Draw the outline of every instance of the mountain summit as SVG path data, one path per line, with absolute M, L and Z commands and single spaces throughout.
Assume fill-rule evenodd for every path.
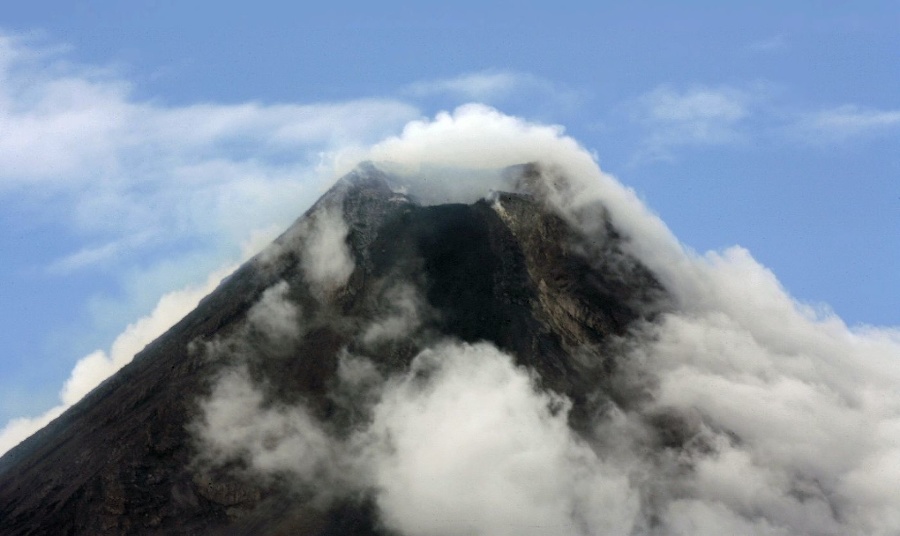
M 666 307 L 666 293 L 654 276 L 622 247 L 625 239 L 607 218 L 587 237 L 542 199 L 540 166 L 531 163 L 502 171 L 515 191 L 495 191 L 472 203 L 425 204 L 404 190 L 400 179 L 365 163 L 342 179 L 269 247 L 230 276 L 189 315 L 138 354 L 133 361 L 48 426 L 0 458 L 0 534 L 392 534 L 403 528 L 380 507 L 384 484 L 367 472 L 379 463 L 368 458 L 379 438 L 399 442 L 398 433 L 375 434 L 398 391 L 428 390 L 435 377 L 451 375 L 441 360 L 463 353 L 477 372 L 479 362 L 510 361 L 505 367 L 541 402 L 540 418 L 565 423 L 576 437 L 589 433 L 589 422 L 627 394 L 609 382 L 617 370 L 617 350 L 631 327 L 652 318 Z M 678 442 L 677 434 L 661 425 L 659 441 Z M 477 422 L 479 407 L 461 408 Z M 426 425 L 438 429 L 448 423 L 437 420 Z M 465 403 L 465 388 L 456 400 Z

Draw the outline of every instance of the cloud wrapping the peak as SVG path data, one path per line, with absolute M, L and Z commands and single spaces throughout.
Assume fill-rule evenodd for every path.
M 494 190 L 510 190 L 514 188 L 508 177 L 496 171 L 506 167 L 535 161 L 544 167 L 548 177 L 564 178 L 543 181 L 546 199 L 565 216 L 585 227 L 600 225 L 604 209 L 621 232 L 641 238 L 625 244 L 641 260 L 664 276 L 682 273 L 671 266 L 688 263 L 680 245 L 662 221 L 643 204 L 633 190 L 624 186 L 614 177 L 600 170 L 593 156 L 574 139 L 565 135 L 563 126 L 533 123 L 484 105 L 468 104 L 449 112 L 439 112 L 434 118 L 410 121 L 400 135 L 387 138 L 363 152 L 351 151 L 336 154 L 334 159 L 336 171 L 342 175 L 360 160 L 371 160 L 402 177 L 410 177 L 406 185 L 410 193 L 424 203 L 472 202 L 487 196 Z M 433 173 L 438 180 L 428 180 Z
M 528 162 L 539 162 L 547 204 L 590 237 L 607 215 L 623 236 L 624 248 L 646 265 L 673 297 L 671 309 L 626 337 L 623 377 L 649 396 L 630 407 L 611 407 L 583 437 L 568 426 L 569 400 L 538 388 L 530 372 L 514 366 L 511 357 L 486 344 L 438 343 L 419 354 L 408 372 L 384 379 L 364 356 L 341 355 L 341 380 L 364 388 L 370 418 L 352 437 L 339 440 L 302 405 L 266 405 L 267 385 L 251 382 L 241 362 L 220 375 L 203 407 L 204 419 L 194 430 L 213 458 L 243 459 L 263 475 L 287 473 L 334 489 L 371 492 L 385 524 L 404 534 L 731 534 L 888 535 L 900 533 L 900 333 L 895 329 L 851 329 L 839 319 L 796 302 L 766 268 L 740 247 L 698 256 L 686 250 L 630 189 L 599 169 L 593 156 L 558 125 L 537 124 L 476 103 L 422 119 L 416 107 L 391 98 L 308 105 L 262 104 L 172 106 L 138 99 L 115 73 L 69 64 L 54 51 L 35 52 L 19 40 L 0 37 L 0 122 L 10 127 L 0 132 L 0 199 L 14 193 L 31 202 L 52 198 L 98 246 L 66 256 L 56 264 L 61 273 L 114 257 L 131 240 L 170 237 L 242 240 L 273 223 L 273 214 L 297 215 L 333 179 L 367 158 L 408 180 L 425 202 L 473 201 L 512 184 L 496 169 Z M 740 142 L 756 94 L 728 87 L 678 90 L 663 87 L 637 101 L 637 119 L 648 127 L 647 154 L 658 159 L 676 147 Z M 148 317 L 130 325 L 110 348 L 79 360 L 61 394 L 61 404 L 38 419 L 12 421 L 0 434 L 0 453 L 75 402 L 191 309 L 221 279 L 221 273 L 202 286 L 164 297 Z M 339 214 L 325 211 L 313 221 L 300 264 L 321 297 L 344 284 L 356 266 L 345 242 L 349 228 Z M 277 284 L 250 310 L 246 330 L 256 330 L 271 348 L 290 347 L 302 334 L 304 313 L 290 301 L 288 284 Z M 843 136 L 890 128 L 900 123 L 895 111 L 842 107 L 814 117 L 813 127 Z M 370 342 L 401 337 L 418 324 L 416 301 L 398 290 L 399 305 L 368 325 Z M 516 81 L 500 73 L 440 82 L 417 91 L 499 91 Z M 675 414 L 691 437 L 682 446 L 662 448 L 652 443 L 652 417 Z
M 598 437 L 618 437 L 618 441 L 590 443 L 606 465 L 626 471 L 630 478 L 619 496 L 640 497 L 640 507 L 631 522 L 638 534 L 893 534 L 900 525 L 900 498 L 889 482 L 896 480 L 900 445 L 900 402 L 894 389 L 900 382 L 900 339 L 894 330 L 852 330 L 837 318 L 794 301 L 771 272 L 740 247 L 700 256 L 685 250 L 662 223 L 627 188 L 598 169 L 593 158 L 559 127 L 533 124 L 483 106 L 471 105 L 408 124 L 402 134 L 375 145 L 366 155 L 409 178 L 411 193 L 416 179 L 442 167 L 441 181 L 421 187 L 431 200 L 475 201 L 497 187 L 509 186 L 501 176 L 478 171 L 529 161 L 541 162 L 548 201 L 562 215 L 589 235 L 596 231 L 602 206 L 626 237 L 625 248 L 650 267 L 674 299 L 672 311 L 632 335 L 626 368 L 651 395 L 649 401 L 596 422 Z M 416 489 L 422 473 L 453 487 L 452 475 L 465 478 L 465 470 L 451 470 L 467 453 L 460 445 L 422 458 L 446 456 L 445 466 L 429 474 L 429 465 L 417 465 L 417 449 L 429 446 L 428 439 L 410 441 L 408 455 L 402 441 L 393 446 L 401 461 L 384 474 L 383 490 L 393 490 L 393 478 L 404 482 L 395 489 Z M 678 123 L 696 121 L 738 122 L 745 116 L 744 108 L 718 96 L 700 92 L 657 112 L 657 119 Z M 696 435 L 680 452 L 659 451 L 648 442 L 647 422 L 654 415 L 673 412 L 688 422 Z M 409 406 L 398 404 L 396 425 L 381 425 L 395 438 L 414 431 L 419 417 L 437 412 L 444 387 L 433 387 Z M 392 502 L 389 491 L 380 496 L 382 511 L 398 527 L 420 527 L 427 521 L 402 508 L 437 492 L 424 485 L 419 494 Z M 477 524 L 476 504 L 459 509 Z M 503 399 L 498 404 L 514 400 L 514 393 L 494 387 Z M 392 407 L 388 393 L 379 411 Z M 460 401 L 468 394 L 447 388 Z M 468 385 L 477 385 L 480 378 L 467 376 Z M 504 530 L 488 524 L 485 534 Z M 478 466 L 480 451 L 467 463 Z M 434 499 L 446 509 L 449 498 Z M 552 431 L 534 432 L 549 440 Z M 425 502 L 414 510 L 431 512 Z M 455 433 L 462 434 L 468 423 L 461 423 Z M 435 532 L 456 530 L 434 526 Z M 631 511 L 620 503 L 617 512 Z

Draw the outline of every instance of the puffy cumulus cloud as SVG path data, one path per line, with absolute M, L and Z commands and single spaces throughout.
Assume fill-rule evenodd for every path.
M 12 419 L 0 431 L 0 454 L 4 453 L 50 422 L 106 379 L 131 361 L 136 354 L 196 307 L 200 300 L 214 289 L 222 279 L 234 270 L 234 265 L 211 273 L 203 284 L 189 287 L 163 295 L 150 314 L 132 323 L 115 340 L 108 351 L 97 350 L 78 360 L 60 392 L 60 404 L 37 417 Z
M 542 165 L 543 175 L 538 185 L 547 201 L 563 215 L 588 232 L 595 232 L 604 225 L 603 214 L 608 214 L 619 230 L 629 236 L 641 237 L 627 242 L 626 247 L 646 264 L 664 277 L 677 277 L 690 267 L 682 247 L 662 221 L 643 204 L 635 193 L 612 176 L 600 170 L 593 155 L 565 133 L 563 126 L 536 124 L 480 104 L 467 104 L 449 112 L 440 112 L 432 119 L 415 120 L 406 124 L 401 134 L 387 138 L 364 151 L 350 150 L 334 153 L 332 160 L 338 174 L 347 173 L 359 160 L 372 160 L 381 167 L 399 176 L 405 190 L 423 203 L 472 202 L 489 195 L 492 190 L 516 190 L 514 176 L 501 173 L 499 169 L 535 161 Z
M 383 523 L 403 534 L 629 534 L 638 514 L 639 498 L 623 469 L 602 460 L 567 424 L 569 402 L 560 396 L 539 391 L 529 373 L 513 365 L 511 358 L 489 345 L 445 344 L 423 352 L 415 359 L 409 372 L 384 381 L 364 359 L 344 355 L 341 378 L 357 387 L 363 382 L 383 381 L 372 400 L 371 421 L 348 439 L 338 439 L 299 405 L 266 404 L 265 384 L 254 384 L 241 366 L 226 370 L 202 404 L 203 418 L 194 428 L 205 463 L 243 459 L 255 474 L 264 476 L 289 475 L 300 488 L 314 489 L 319 498 L 363 490 L 375 495 Z
M 389 388 L 375 410 L 370 433 L 375 437 L 380 448 L 374 456 L 374 484 L 384 523 L 404 534 L 626 534 L 630 532 L 638 509 L 638 498 L 623 470 L 600 459 L 567 425 L 568 402 L 558 396 L 538 391 L 527 371 L 515 367 L 509 357 L 486 343 L 474 346 L 453 344 L 429 349 L 417 357 L 407 375 Z
M 531 161 L 545 161 L 562 160 L 553 156 L 569 156 L 564 160 L 582 163 L 584 158 L 592 162 L 590 157 L 572 138 L 563 137 L 563 127 L 533 124 L 516 117 L 509 116 L 485 105 L 472 104 L 462 106 L 451 112 L 440 112 L 432 119 L 415 120 L 406 124 L 401 134 L 377 143 L 363 155 L 374 161 L 391 163 L 403 170 L 415 171 L 428 166 L 440 166 L 451 168 L 490 170 Z M 359 154 L 350 154 L 351 161 L 338 161 L 339 170 L 348 169 L 358 160 Z M 443 185 L 432 185 L 437 189 Z
M 281 280 L 264 291 L 257 302 L 250 307 L 244 320 L 234 331 L 225 336 L 218 336 L 201 344 L 205 357 L 223 364 L 210 381 L 210 392 L 197 401 L 201 416 L 187 425 L 199 448 L 194 463 L 201 469 L 239 460 L 247 463 L 244 472 L 251 476 L 270 480 L 289 473 L 300 489 L 314 490 L 317 497 L 324 500 L 345 489 L 354 489 L 350 475 L 352 459 L 327 431 L 327 426 L 318 422 L 302 404 L 286 404 L 275 399 L 269 394 L 272 390 L 265 380 L 251 374 L 250 369 L 264 359 L 304 359 L 297 351 L 297 343 L 305 331 L 305 321 L 299 306 L 290 299 L 290 284 Z M 339 375 L 357 398 L 375 382 L 381 383 L 377 371 L 363 360 L 347 355 L 340 359 Z
M 704 275 L 691 283 L 692 308 L 666 315 L 631 355 L 656 377 L 653 405 L 698 413 L 714 434 L 712 454 L 700 458 L 690 478 L 693 504 L 677 503 L 670 506 L 675 524 L 704 515 L 708 526 L 728 526 L 730 518 L 751 522 L 763 534 L 892 534 L 900 527 L 900 494 L 886 483 L 900 478 L 895 460 L 900 454 L 900 401 L 895 390 L 900 381 L 900 337 L 895 330 L 851 330 L 835 317 L 822 316 L 790 299 L 772 274 L 760 266 L 742 249 L 693 259 L 694 268 Z
M 272 389 L 266 379 L 250 372 L 261 360 L 282 359 L 305 359 L 297 351 L 297 343 L 306 330 L 305 321 L 299 306 L 291 300 L 289 283 L 281 280 L 264 291 L 259 299 L 248 311 L 244 321 L 226 336 L 218 336 L 195 347 L 202 350 L 206 358 L 223 364 L 210 380 L 210 392 L 198 399 L 199 417 L 187 425 L 199 449 L 194 461 L 195 467 L 201 470 L 236 461 L 245 463 L 241 472 L 245 476 L 272 481 L 289 474 L 298 491 L 304 490 L 320 500 L 328 500 L 343 491 L 357 489 L 356 480 L 352 479 L 353 457 L 347 455 L 346 448 L 333 439 L 326 424 L 320 422 L 301 404 L 287 404 L 272 396 Z M 376 370 L 363 360 L 346 354 L 340 359 L 339 376 L 357 399 L 381 379 Z
M 54 419 L 63 413 L 69 407 L 63 404 L 54 407 L 40 415 L 32 418 L 26 417 L 18 417 L 9 420 L 0 431 L 0 455 L 5 453 L 36 432 L 48 424 Z

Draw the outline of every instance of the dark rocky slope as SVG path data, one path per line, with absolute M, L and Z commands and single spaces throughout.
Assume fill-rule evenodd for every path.
M 303 497 L 276 482 L 252 482 L 223 468 L 202 472 L 194 462 L 196 445 L 187 429 L 198 413 L 197 399 L 209 390 L 210 379 L 223 364 L 206 350 L 202 342 L 231 337 L 254 338 L 244 327 L 247 312 L 266 290 L 281 281 L 289 283 L 288 298 L 303 310 L 303 334 L 286 352 L 305 359 L 265 359 L 266 344 L 244 341 L 260 355 L 253 363 L 253 374 L 267 378 L 278 400 L 305 403 L 316 416 L 340 433 L 366 417 L 335 401 L 337 358 L 342 349 L 365 351 L 385 375 L 404 370 L 424 344 L 449 337 L 468 342 L 489 341 L 535 371 L 542 385 L 573 400 L 572 425 L 578 430 L 588 416 L 603 409 L 605 386 L 617 366 L 611 342 L 662 307 L 664 292 L 650 273 L 621 249 L 622 237 L 608 222 L 600 236 L 583 237 L 537 197 L 523 193 L 503 193 L 475 203 L 425 206 L 391 190 L 388 177 L 374 167 L 364 165 L 343 179 L 266 252 L 231 275 L 189 315 L 137 355 L 133 361 L 56 420 L 0 459 L 0 534 L 377 534 L 380 530 L 370 498 L 353 496 L 325 508 L 304 502 Z M 356 266 L 345 285 L 316 293 L 304 274 L 302 258 L 310 220 L 328 210 L 340 213 L 349 228 L 346 242 Z M 401 283 L 410 285 L 423 300 L 422 321 L 407 338 L 373 344 L 363 342 L 362 331 L 390 298 L 390 289 Z M 539 170 L 532 165 L 509 171 L 535 181 Z M 589 347 L 591 359 L 575 357 Z

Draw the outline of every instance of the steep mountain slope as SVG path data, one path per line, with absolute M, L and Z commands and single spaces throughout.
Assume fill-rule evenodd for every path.
M 617 368 L 618 349 L 630 329 L 667 308 L 666 293 L 650 272 L 622 249 L 623 236 L 608 222 L 593 236 L 584 236 L 545 203 L 537 186 L 541 169 L 531 164 L 509 169 L 519 187 L 516 192 L 497 192 L 472 204 L 423 205 L 392 187 L 393 179 L 372 165 L 362 165 L 332 188 L 272 246 L 231 275 L 187 317 L 137 355 L 135 360 L 46 427 L 0 459 L 0 533 L 5 534 L 362 534 L 391 533 L 379 517 L 370 486 L 349 486 L 322 499 L 328 475 L 300 484 L 285 471 L 256 474 L 246 451 L 209 454 L 212 399 L 235 370 L 265 389 L 259 405 L 264 408 L 301 408 L 329 437 L 346 439 L 373 420 L 372 403 L 379 390 L 347 379 L 352 356 L 365 356 L 367 378 L 387 379 L 409 373 L 418 354 L 451 341 L 460 344 L 490 343 L 532 374 L 536 388 L 565 396 L 570 427 L 588 435 L 588 422 L 611 403 L 627 404 L 627 394 L 609 383 Z M 659 442 L 673 445 L 685 440 L 671 423 L 659 418 Z

